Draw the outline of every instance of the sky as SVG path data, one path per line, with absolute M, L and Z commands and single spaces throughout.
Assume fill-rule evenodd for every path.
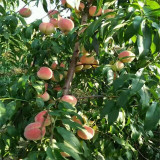
M 29 24 L 36 20 L 36 19 L 40 19 L 43 18 L 43 21 L 44 22 L 49 22 L 49 20 L 48 16 L 45 16 L 48 14 L 44 11 L 41 1 L 38 6 L 39 7 L 35 6 L 33 5 L 35 5 L 35 1 L 33 2 L 31 2 L 28 7 L 27 5 L 26 8 L 30 8 L 32 12 L 32 15 L 30 17 L 26 18 L 25 19 L 27 23 L 28 24 Z M 26 5 L 21 1 L 20 0 L 20 4 L 19 7 L 15 10 L 18 11 Z M 49 10 L 55 9 L 53 8 L 55 7 L 54 4 L 51 4 L 52 5 L 47 5 L 49 6 L 48 9 Z M 47 0 L 47 3 L 50 4 L 49 2 L 51 0 Z M 46 17 L 45 18 L 44 18 L 42 17 Z

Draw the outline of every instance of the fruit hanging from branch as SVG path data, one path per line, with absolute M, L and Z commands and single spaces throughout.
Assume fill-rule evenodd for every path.
M 20 9 L 19 13 L 22 17 L 26 18 L 30 17 L 32 13 L 30 9 L 28 8 L 23 8 L 21 9 Z

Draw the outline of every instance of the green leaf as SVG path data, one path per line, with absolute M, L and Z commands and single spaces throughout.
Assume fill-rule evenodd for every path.
M 83 129 L 79 123 L 74 122 L 69 119 L 62 119 L 62 122 L 65 124 L 67 124 L 71 127 L 77 129 L 81 129 L 79 128 Z
M 26 37 L 26 38 L 30 39 L 33 32 L 33 26 L 31 26 L 27 28 L 25 33 Z
M 70 103 L 62 101 L 62 102 L 59 103 L 58 106 L 59 109 L 66 109 L 71 110 L 75 110 L 75 106 L 74 108 Z
M 45 0 L 43 0 L 42 5 L 43 3 L 43 8 L 45 12 L 48 12 L 47 5 L 47 1 Z
M 149 91 L 148 93 L 149 89 L 144 85 L 143 86 L 138 92 L 141 98 L 141 100 L 140 101 L 143 107 L 149 106 L 150 98 Z
M 8 120 L 12 118 L 12 117 L 16 112 L 16 102 L 14 101 L 11 102 L 6 105 L 6 115 Z
M 19 19 L 24 26 L 28 25 L 27 24 L 25 20 L 23 20 L 25 19 L 20 16 L 18 16 Z
M 41 108 L 44 107 L 44 102 L 42 98 L 39 97 L 37 98 L 36 99 L 37 106 Z
M 143 19 L 143 18 L 139 16 L 135 16 L 137 17 L 134 17 L 133 24 L 134 29 L 138 31 L 140 27 L 141 23 Z
M 138 77 L 134 79 L 132 79 L 131 90 L 131 94 L 133 94 L 139 91 L 143 86 L 145 82 L 145 81 L 141 79 Z
M 140 36 L 139 34 L 137 42 L 139 53 L 140 56 L 142 57 L 147 56 L 150 52 L 151 40 L 152 42 L 151 28 L 149 28 L 148 24 L 144 21 L 143 20 L 141 27 L 141 31 L 142 29 L 143 36 Z
M 113 107 L 114 109 L 115 103 L 115 102 L 111 100 L 107 100 L 106 102 L 105 100 L 105 105 L 103 109 L 101 111 L 101 118 L 105 117 L 112 109 Z
M 12 126 L 7 126 L 7 131 L 9 135 L 13 137 L 17 136 L 18 133 L 16 128 Z
M 57 130 L 58 132 L 69 145 L 70 143 L 70 146 L 74 148 L 77 153 L 81 153 L 81 146 L 79 141 L 76 137 L 72 132 L 65 129 L 61 127 L 57 127 Z
M 147 0 L 146 2 L 146 6 L 147 5 L 152 9 L 156 9 L 160 8 L 160 5 L 156 2 L 151 0 Z
M 68 145 L 61 143 L 57 143 L 56 145 L 63 151 L 65 152 L 71 156 L 76 160 L 82 160 L 79 155 L 75 152 L 74 148 L 70 148 Z
M 130 91 L 128 90 L 124 90 L 126 91 L 122 91 L 117 101 L 117 104 L 116 105 L 120 108 L 121 107 L 125 108 L 128 101 L 129 101 L 130 97 Z
M 4 118 L 6 114 L 6 109 L 3 103 L 0 101 L 0 127 L 3 126 L 4 122 L 5 124 L 5 118 Z
M 144 123 L 144 127 L 146 130 L 150 130 L 154 128 L 160 119 L 160 104 L 156 102 L 153 102 L 151 106 L 149 107 L 147 112 L 146 115 Z
M 6 14 L 5 10 L 1 4 L 0 7 L 0 14 L 1 12 L 4 16 Z
M 101 111 L 101 118 L 105 117 L 103 116 L 108 116 L 108 121 L 109 125 L 113 124 L 113 122 L 115 122 L 117 120 L 118 116 L 119 110 L 116 106 L 115 102 L 110 100 L 106 100 L 108 101 L 105 101 L 105 106 Z
M 49 146 L 48 146 L 46 151 L 48 158 L 53 159 L 54 159 L 54 156 L 52 152 L 52 148 Z

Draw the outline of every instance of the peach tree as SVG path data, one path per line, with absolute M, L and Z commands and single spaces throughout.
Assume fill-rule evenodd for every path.
M 75 159 L 76 160 L 103 160 L 107 160 L 160 159 L 159 137 L 160 133 L 160 39 L 160 7 L 159 0 L 65 0 L 52 0 L 48 1 L 44 0 L 22 0 L 25 5 L 21 9 L 17 11 L 20 1 L 18 0 L 2 0 L 0 3 L 0 159 L 51 160 Z M 26 18 L 32 17 L 34 13 L 31 6 L 42 7 L 47 16 L 35 19 L 31 24 L 26 24 Z M 48 22 L 44 22 L 44 18 L 48 16 Z

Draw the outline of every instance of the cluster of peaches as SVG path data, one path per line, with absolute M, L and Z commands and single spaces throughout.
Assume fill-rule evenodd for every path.
M 48 18 L 49 16 L 50 20 L 48 23 L 42 22 L 39 26 L 39 31 L 46 35 L 50 35 L 55 32 L 55 28 L 59 28 L 65 35 L 69 33 L 74 27 L 73 16 L 71 15 L 70 19 L 66 18 L 62 18 L 57 10 L 50 10 L 48 13 Z M 112 9 L 108 9 L 102 10 L 102 8 L 100 8 L 98 12 L 96 12 L 97 8 L 96 6 L 90 6 L 89 11 L 89 15 L 93 17 L 96 16 L 101 16 L 99 15 L 104 14 L 110 12 L 112 13 L 113 12 L 113 14 L 108 15 L 105 17 L 110 18 L 114 18 L 115 16 L 115 14 L 114 13 Z M 26 18 L 31 16 L 32 13 L 30 9 L 28 8 L 22 8 L 19 12 L 19 13 L 21 16 Z M 77 15 L 82 11 L 83 11 L 85 7 L 84 3 L 80 2 L 79 9 L 75 9 L 75 11 Z M 67 4 L 66 0 L 61 0 L 62 5 L 67 7 L 69 8 L 73 8 L 68 4 Z
M 112 65 L 111 66 L 111 67 L 114 72 L 114 81 L 117 77 L 117 73 L 115 72 L 119 71 L 124 68 L 124 63 L 131 63 L 135 58 L 135 54 L 130 51 L 125 51 L 121 52 L 118 56 L 119 60 L 118 60 Z
M 52 121 L 51 117 L 48 112 L 48 111 L 45 110 L 40 112 L 34 117 L 35 122 L 29 124 L 25 127 L 24 132 L 24 137 L 29 140 L 35 140 L 33 141 L 40 140 L 44 137 L 46 132 L 46 128 L 44 127 L 51 125 Z M 95 133 L 93 128 L 89 127 L 88 125 L 82 124 L 81 120 L 76 117 L 78 116 L 72 116 L 71 119 L 72 121 L 81 125 L 84 129 L 80 130 L 77 130 L 77 136 L 84 140 L 88 140 L 92 139 Z M 74 107 L 75 107 L 77 103 L 77 100 L 74 96 L 70 95 L 64 95 L 61 99 L 60 101 L 64 102 L 63 101 L 68 103 Z M 71 156 L 64 152 L 61 152 L 61 155 L 65 157 L 68 157 Z M 86 122 L 86 118 L 87 117 L 83 116 L 83 121 Z
M 77 63 L 75 70 L 75 72 L 78 72 L 82 70 L 83 69 L 97 68 L 99 64 L 98 60 L 93 56 L 88 53 L 87 54 L 87 50 L 86 52 L 85 49 L 82 50 L 83 56 L 80 57 L 80 61 L 78 62 Z

